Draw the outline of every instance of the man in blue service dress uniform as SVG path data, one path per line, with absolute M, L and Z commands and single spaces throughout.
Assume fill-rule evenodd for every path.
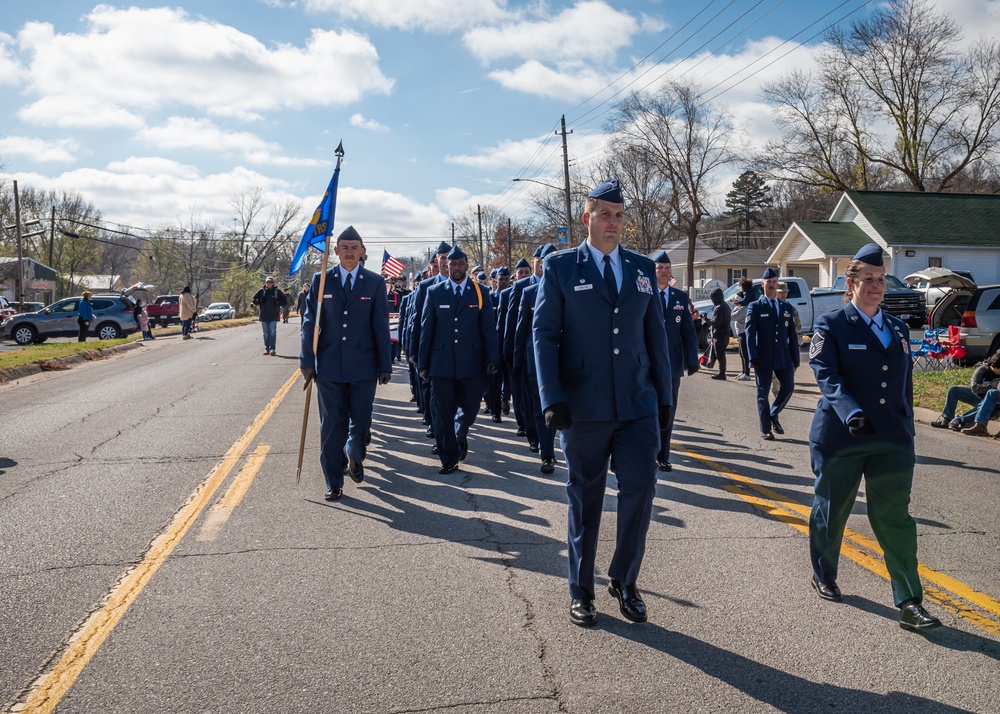
M 419 377 L 431 384 L 437 452 L 442 464 L 439 473 L 446 474 L 454 472 L 465 458 L 468 450 L 468 433 L 477 416 L 487 376 L 497 372 L 499 353 L 491 301 L 485 289 L 467 276 L 468 261 L 463 251 L 457 246 L 448 253 L 449 279 L 428 289 L 423 310 L 418 360 Z
M 447 255 L 453 247 L 443 241 L 439 245 L 434 260 L 437 272 L 432 268 L 432 275 L 419 283 L 416 289 L 409 313 L 409 320 L 410 324 L 409 335 L 410 362 L 416 365 L 418 361 L 423 308 L 427 290 L 432 286 L 448 280 L 447 274 Z M 434 431 L 431 386 L 427 381 L 418 379 L 418 387 L 420 394 L 419 402 L 423 411 L 423 424 L 427 426 L 426 434 L 428 438 L 434 438 Z
M 319 296 L 319 273 L 314 274 L 308 295 L 301 336 L 300 368 L 306 380 L 315 377 L 319 405 L 321 446 L 320 459 L 327 486 L 325 497 L 329 502 L 342 496 L 345 466 L 355 484 L 364 480 L 365 439 L 370 430 L 376 385 L 389 383 L 392 370 L 388 304 L 384 277 L 360 266 L 364 245 L 361 237 L 351 225 L 338 236 L 334 250 L 340 264 L 327 270 L 323 297 Z M 313 331 L 320 329 L 317 352 L 313 353 Z M 317 299 L 322 299 L 322 308 L 317 326 Z
M 774 440 L 774 433 L 785 434 L 778 416 L 789 400 L 794 389 L 794 373 L 800 362 L 798 342 L 791 304 L 777 299 L 777 291 L 779 274 L 769 266 L 763 274 L 763 294 L 760 299 L 748 305 L 745 327 L 748 354 L 755 373 L 758 416 L 762 437 L 767 440 Z M 769 404 L 772 375 L 778 377 L 779 389 L 773 405 Z
M 689 376 L 699 371 L 699 352 L 688 292 L 670 286 L 672 275 L 672 265 L 667 252 L 661 251 L 654 259 L 659 300 L 664 308 L 664 321 L 670 358 L 672 394 L 672 406 L 669 420 L 660 435 L 660 447 L 657 457 L 657 464 L 660 471 L 671 471 L 670 456 L 670 442 L 678 401 L 679 388 L 685 368 Z
M 554 442 L 555 432 L 545 424 L 541 406 L 534 355 L 532 335 L 532 325 L 539 283 L 526 286 L 521 296 L 515 330 L 513 362 L 515 372 L 522 376 L 525 402 L 526 418 L 533 420 L 537 437 L 537 445 L 541 459 L 541 473 L 546 474 L 554 473 L 555 463 Z M 551 243 L 544 246 L 539 253 L 542 261 L 549 255 L 556 252 L 556 248 Z
M 814 501 L 809 523 L 810 553 L 813 570 L 812 585 L 822 599 L 839 602 L 843 599 L 836 581 L 843 534 L 863 476 L 866 482 L 867 512 L 873 531 L 883 551 L 896 606 L 900 608 L 900 626 L 909 630 L 924 630 L 942 624 L 922 608 L 922 587 L 918 573 L 916 524 L 908 512 L 915 461 L 912 368 L 907 325 L 879 309 L 885 292 L 885 273 L 881 247 L 873 242 L 859 251 L 846 271 L 848 303 L 842 308 L 818 317 L 808 356 L 822 395 L 817 405 L 810 432 L 810 459 L 816 477 Z
M 589 194 L 582 217 L 589 239 L 576 249 L 559 252 L 546 258 L 534 315 L 534 348 L 543 411 L 547 426 L 560 431 L 568 472 L 568 567 L 571 622 L 585 627 L 596 623 L 594 603 L 594 567 L 609 459 L 613 464 L 618 483 L 617 543 L 609 568 L 609 592 L 617 599 L 623 616 L 633 621 L 646 621 L 647 611 L 636 584 L 644 552 L 656 482 L 656 458 L 660 427 L 670 418 L 671 381 L 662 307 L 655 293 L 655 266 L 649 258 L 622 248 L 618 242 L 624 228 L 624 203 L 617 179 L 607 179 Z

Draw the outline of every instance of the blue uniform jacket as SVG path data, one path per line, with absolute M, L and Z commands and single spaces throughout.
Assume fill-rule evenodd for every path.
M 438 275 L 422 280 L 417 286 L 410 306 L 408 320 L 408 337 L 407 350 L 410 355 L 418 355 L 419 347 L 419 338 L 421 327 L 422 312 L 427 290 L 432 286 L 442 281 L 442 277 Z
M 908 339 L 908 327 L 900 319 L 881 313 L 896 335 L 886 349 L 853 304 L 849 303 L 842 308 L 819 316 L 810 345 L 810 362 L 822 395 L 817 405 L 810 432 L 810 441 L 826 449 L 838 449 L 876 442 L 888 442 L 914 449 L 914 432 L 912 365 Z M 873 436 L 852 437 L 846 425 L 847 419 L 859 409 L 871 420 L 876 432 Z
M 422 313 L 418 360 L 418 369 L 429 369 L 430 376 L 460 379 L 486 376 L 486 364 L 499 364 L 498 344 L 491 303 L 488 292 L 480 287 L 478 295 L 474 281 L 468 280 L 461 299 L 457 303 L 450 280 L 428 288 Z M 480 309 L 480 295 L 483 303 Z
M 498 337 L 498 342 L 501 347 L 504 342 L 506 328 L 507 322 L 506 318 L 509 310 L 511 297 L 513 290 L 513 286 L 500 290 L 500 301 L 496 316 L 496 329 Z
M 526 374 L 532 375 L 536 374 L 532 335 L 532 327 L 538 289 L 538 283 L 527 287 L 522 293 L 519 308 L 519 313 L 516 321 L 514 341 L 513 368 L 524 370 Z
M 379 374 L 390 374 L 392 369 L 388 305 L 384 277 L 360 267 L 349 297 L 345 302 L 339 269 L 335 267 L 327 270 L 320 321 L 320 330 L 317 354 L 313 353 L 313 334 L 316 324 L 317 303 L 320 273 L 314 274 L 307 300 L 301 335 L 300 367 L 314 367 L 317 381 L 348 382 L 375 380 Z
M 512 287 L 507 312 L 505 316 L 506 324 L 504 329 L 501 347 L 505 359 L 508 363 L 513 364 L 514 354 L 514 340 L 521 299 L 524 291 L 527 287 L 538 283 L 539 278 L 534 275 L 515 281 Z
M 693 320 L 688 293 L 678 288 L 668 287 L 667 309 L 664 318 L 672 377 L 682 376 L 684 370 L 699 365 L 699 353 L 696 333 Z
M 644 256 L 620 247 L 622 266 L 622 282 L 617 302 L 613 303 L 599 268 L 595 265 L 586 242 L 576 249 L 560 251 L 545 258 L 543 277 L 537 293 L 533 324 L 534 350 L 543 410 L 559 402 L 568 402 L 573 421 L 622 421 L 657 415 L 659 405 L 672 405 L 672 389 L 663 313 L 656 286 L 654 262 Z
M 777 300 L 779 308 L 777 315 L 767 299 L 763 297 L 748 304 L 745 328 L 749 358 L 761 370 L 779 370 L 799 366 L 800 358 L 796 329 L 791 305 L 785 301 Z
M 407 330 L 408 314 L 413 294 L 412 292 L 404 295 L 400 303 L 398 320 L 397 325 L 397 335 L 401 348 L 405 349 L 407 342 Z

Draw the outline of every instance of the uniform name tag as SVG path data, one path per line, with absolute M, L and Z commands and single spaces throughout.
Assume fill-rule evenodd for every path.
M 324 299 L 328 298 L 332 298 L 334 296 L 331 294 L 324 294 Z
M 863 344 L 849 344 L 849 349 L 852 350 L 863 350 L 867 349 L 867 345 Z
M 452 305 L 444 304 L 437 306 L 442 309 L 449 309 L 451 306 Z
M 762 317 L 768 317 L 770 316 L 769 313 L 763 313 L 759 316 Z
M 593 285 L 591 284 L 585 284 L 583 285 L 578 285 L 574 286 L 574 290 L 577 291 L 589 290 L 593 289 Z

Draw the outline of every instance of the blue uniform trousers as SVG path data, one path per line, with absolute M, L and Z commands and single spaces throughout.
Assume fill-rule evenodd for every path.
M 502 386 L 502 376 L 499 369 L 495 374 L 487 376 L 488 382 L 486 400 L 489 411 L 492 416 L 500 416 L 502 412 L 501 392 Z
M 790 366 L 783 369 L 768 369 L 761 367 L 755 367 L 757 406 L 761 432 L 767 433 L 772 431 L 771 419 L 778 415 L 788 402 L 793 392 L 795 367 Z M 770 389 L 773 375 L 779 382 L 779 389 L 773 404 L 770 404 Z
M 537 386 L 536 375 L 530 373 L 527 378 L 526 395 L 530 403 L 530 408 L 536 436 L 536 442 L 539 447 L 539 458 L 555 458 L 554 450 L 555 436 L 555 431 L 548 427 L 545 423 L 540 396 Z
M 431 391 L 431 383 L 423 380 L 418 377 L 418 387 L 420 391 L 420 395 L 418 401 L 423 411 L 423 415 L 422 422 L 425 426 L 433 424 L 433 399 Z
M 656 483 L 655 457 L 659 431 L 656 415 L 628 421 L 575 422 L 570 428 L 559 432 L 568 470 L 567 492 L 568 506 L 568 569 L 571 598 L 594 598 L 594 570 L 600 523 L 603 508 L 609 458 L 613 461 L 619 487 L 616 547 L 608 571 L 608 576 L 627 585 L 636 583 L 643 557 Z
M 535 413 L 535 403 L 532 397 L 539 399 L 537 384 L 533 378 L 529 377 L 526 371 L 522 369 L 516 381 L 517 393 L 517 400 L 521 405 L 521 411 L 526 438 L 529 444 L 537 444 L 539 437 L 536 424 Z M 540 402 L 538 408 L 540 409 Z
M 679 391 L 682 375 L 678 374 L 672 377 L 672 404 L 670 408 L 670 416 L 666 428 L 660 431 L 660 445 L 656 460 L 669 462 L 670 456 L 670 444 L 675 416 L 677 408 Z
M 891 581 L 896 607 L 908 600 L 922 601 L 922 588 L 918 574 L 916 525 L 908 510 L 915 458 L 912 450 L 884 442 L 843 449 L 825 451 L 815 443 L 810 444 L 812 468 L 816 476 L 814 502 L 809 522 L 810 552 L 814 574 L 821 583 L 831 584 L 836 581 L 843 534 L 854 504 L 861 480 L 864 474 L 867 499 L 867 513 L 874 533 L 884 553 L 885 562 Z
M 459 379 L 431 376 L 431 405 L 434 415 L 433 419 L 435 442 L 438 448 L 438 455 L 442 464 L 457 464 L 459 460 L 459 442 L 467 440 L 469 430 L 476 419 L 484 385 L 484 378 L 478 377 Z
M 364 459 L 365 437 L 371 428 L 373 403 L 376 390 L 376 379 L 357 382 L 338 382 L 316 381 L 320 420 L 320 461 L 328 488 L 342 488 L 344 483 L 344 470 L 347 465 L 347 453 L 355 461 L 360 462 Z

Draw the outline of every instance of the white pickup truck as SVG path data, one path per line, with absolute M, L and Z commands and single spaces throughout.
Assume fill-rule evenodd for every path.
M 819 298 L 814 298 L 810 293 L 808 285 L 803 278 L 790 276 L 781 278 L 781 282 L 785 283 L 788 288 L 787 301 L 793 305 L 798 311 L 803 333 L 808 334 L 812 332 L 814 319 L 819 315 L 836 309 L 842 305 L 842 295 L 825 295 Z M 714 310 L 711 300 L 693 302 L 694 308 L 708 318 Z M 736 284 L 724 290 L 723 295 L 726 301 L 731 303 L 740 287 Z M 753 300 L 759 299 L 763 292 L 761 279 L 755 279 L 753 283 Z M 735 324 L 732 333 L 736 334 Z

